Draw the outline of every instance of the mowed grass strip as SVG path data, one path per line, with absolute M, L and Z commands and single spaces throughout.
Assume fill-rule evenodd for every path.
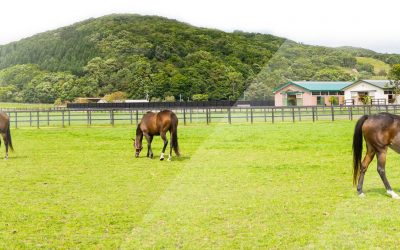
M 362 247 L 395 247 L 400 234 L 396 227 L 399 223 L 399 202 L 388 198 L 376 170 L 376 160 L 372 163 L 366 176 L 364 189 L 367 196 L 364 200 L 357 197 L 351 178 L 351 144 L 354 122 L 305 122 L 300 123 L 265 124 L 203 125 L 179 126 L 179 135 L 182 157 L 171 162 L 161 162 L 157 159 L 161 149 L 161 139 L 157 136 L 153 142 L 156 159 L 152 160 L 145 158 L 145 149 L 140 159 L 134 159 L 131 139 L 134 130 L 132 126 L 116 127 L 20 129 L 11 131 L 16 152 L 10 155 L 10 160 L 0 162 L 2 171 L 0 189 L 0 248 L 121 248 L 125 249 L 162 248 L 183 248 L 188 249 L 211 248 L 317 248 L 329 246 L 333 248 Z M 398 157 L 390 151 L 387 166 L 389 180 L 397 191 L 400 186 L 400 176 L 397 167 Z

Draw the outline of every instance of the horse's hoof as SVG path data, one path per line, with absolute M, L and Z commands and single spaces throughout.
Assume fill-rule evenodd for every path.
M 160 158 L 160 161 L 163 161 L 164 159 L 165 158 Z
M 366 197 L 364 193 L 360 193 L 359 196 L 361 198 L 365 198 Z
M 393 191 L 391 190 L 386 192 L 388 193 L 387 194 L 390 196 L 392 197 L 390 198 L 396 199 L 400 199 L 400 196 Z

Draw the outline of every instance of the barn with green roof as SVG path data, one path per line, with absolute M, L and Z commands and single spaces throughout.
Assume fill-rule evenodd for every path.
M 315 81 L 289 81 L 281 85 L 274 90 L 275 98 L 275 106 L 303 106 L 326 105 L 331 105 L 331 102 L 336 105 L 344 104 L 344 93 L 343 89 L 352 84 L 352 82 L 337 82 Z

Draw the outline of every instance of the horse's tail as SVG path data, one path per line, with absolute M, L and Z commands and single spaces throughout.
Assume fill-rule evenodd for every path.
M 6 132 L 6 136 L 8 145 L 13 152 L 14 150 L 12 144 L 12 140 L 10 130 L 10 121 L 8 121 L 8 127 Z
M 178 156 L 180 156 L 178 141 L 177 129 L 178 125 L 178 120 L 177 116 L 173 113 L 171 113 L 171 125 L 172 123 L 171 130 L 171 145 L 174 150 L 175 154 Z
M 360 172 L 361 162 L 363 143 L 363 138 L 362 127 L 365 121 L 368 119 L 368 115 L 363 115 L 358 121 L 356 124 L 353 137 L 353 185 L 357 185 L 358 179 Z

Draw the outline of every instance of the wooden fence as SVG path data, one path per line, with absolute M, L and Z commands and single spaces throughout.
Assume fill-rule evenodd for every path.
M 242 123 L 267 122 L 272 123 L 285 122 L 318 121 L 353 120 L 365 114 L 372 114 L 381 112 L 400 113 L 400 105 L 368 105 L 364 106 L 312 106 L 290 107 L 232 107 L 210 108 L 178 108 L 172 109 L 178 116 L 181 125 L 193 123 L 201 123 L 205 124 L 214 123 Z M 30 127 L 61 126 L 88 125 L 86 126 L 99 125 L 108 125 L 112 126 L 126 124 L 136 125 L 149 109 L 66 109 L 56 110 L 52 109 L 44 110 L 6 110 L 11 118 L 11 125 L 16 128 L 21 127 Z M 156 109 L 151 111 L 160 111 Z

